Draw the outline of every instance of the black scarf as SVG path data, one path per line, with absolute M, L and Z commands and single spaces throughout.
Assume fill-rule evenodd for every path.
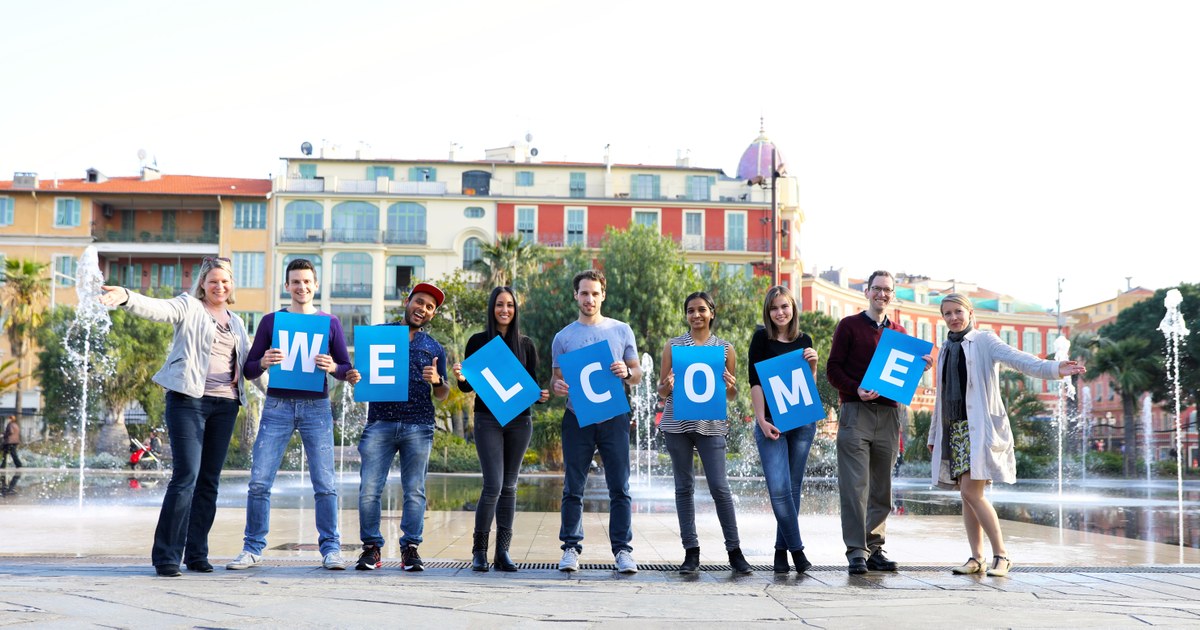
M 949 427 L 953 422 L 967 419 L 965 402 L 967 383 L 967 370 L 962 342 L 965 336 L 973 330 L 969 324 L 961 333 L 949 332 L 947 340 L 941 352 L 947 353 L 941 376 L 941 414 L 943 425 L 943 453 L 948 453 Z

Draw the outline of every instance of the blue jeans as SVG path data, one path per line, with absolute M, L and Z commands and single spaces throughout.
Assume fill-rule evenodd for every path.
M 266 537 L 269 530 L 271 489 L 293 433 L 299 430 L 308 464 L 314 493 L 316 526 L 321 555 L 340 550 L 340 535 L 337 524 L 338 496 L 334 473 L 332 410 L 329 399 L 299 399 L 281 398 L 269 395 L 264 404 L 258 433 L 252 452 L 252 465 L 246 511 L 246 524 L 243 549 L 260 556 L 266 545 Z
M 763 468 L 773 512 L 777 522 L 776 550 L 796 551 L 804 549 L 798 524 L 798 518 L 802 487 L 808 455 L 816 433 L 816 424 L 812 423 L 782 433 L 778 439 L 772 440 L 764 436 L 759 426 L 755 423 L 754 434 Z
M 399 452 L 403 492 L 403 508 L 400 526 L 403 534 L 399 542 L 402 547 L 408 545 L 418 546 L 422 541 L 424 515 L 426 506 L 425 483 L 435 426 L 388 421 L 376 421 L 366 424 L 358 448 L 361 458 L 361 479 L 359 493 L 360 536 L 363 543 L 382 547 L 385 541 L 380 531 L 381 511 L 381 494 L 387 480 L 393 458 Z
M 561 514 L 560 538 L 563 551 L 572 547 L 581 552 L 584 534 L 582 523 L 582 500 L 589 470 L 594 454 L 599 451 L 602 461 L 610 499 L 609 533 L 612 552 L 632 551 L 631 498 L 628 485 L 630 467 L 629 414 L 621 414 L 601 423 L 580 427 L 573 411 L 566 409 L 562 422 L 562 446 L 565 472 Z
M 214 397 L 193 398 L 173 391 L 167 391 L 164 417 L 173 454 L 173 472 L 164 497 L 155 533 L 151 559 L 155 566 L 181 564 L 181 556 L 184 563 L 208 559 L 208 535 L 214 520 L 220 475 L 224 463 L 240 405 L 237 400 Z

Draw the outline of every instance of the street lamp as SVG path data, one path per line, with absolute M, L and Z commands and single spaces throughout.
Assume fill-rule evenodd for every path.
M 775 146 L 771 144 L 771 167 L 770 180 L 771 202 L 771 212 L 770 216 L 771 234 L 770 244 L 771 248 L 771 286 L 779 285 L 779 246 L 780 236 L 777 197 L 777 182 L 779 175 L 777 160 L 777 152 Z M 747 185 L 757 185 L 763 188 L 767 188 L 766 178 L 760 174 L 747 181 Z

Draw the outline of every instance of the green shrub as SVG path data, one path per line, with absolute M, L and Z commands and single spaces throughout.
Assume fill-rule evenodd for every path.
M 1109 451 L 1089 451 L 1086 456 L 1086 461 L 1087 469 L 1091 472 L 1099 475 L 1114 476 L 1121 476 L 1123 473 L 1123 458 L 1121 453 Z
M 477 452 L 474 446 L 464 439 L 446 431 L 435 431 L 433 445 L 428 468 L 429 472 L 480 472 L 480 465 Z

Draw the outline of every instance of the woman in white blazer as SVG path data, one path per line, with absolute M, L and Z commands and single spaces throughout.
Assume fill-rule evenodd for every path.
M 1043 360 L 1009 346 L 991 332 L 974 329 L 972 304 L 966 296 L 952 292 L 941 301 L 941 312 L 950 332 L 938 356 L 938 389 L 928 440 L 932 456 L 932 482 L 939 487 L 960 489 L 963 503 L 963 519 L 972 554 L 965 564 L 952 570 L 959 575 L 984 572 L 982 535 L 986 534 L 993 550 L 993 559 L 986 571 L 988 576 L 1006 576 L 1013 565 L 1008 557 L 995 509 L 984 494 L 985 487 L 994 481 L 1013 484 L 1016 480 L 1014 439 L 999 387 L 999 365 L 1003 364 L 1034 378 L 1055 379 L 1084 372 L 1084 368 L 1076 362 Z

